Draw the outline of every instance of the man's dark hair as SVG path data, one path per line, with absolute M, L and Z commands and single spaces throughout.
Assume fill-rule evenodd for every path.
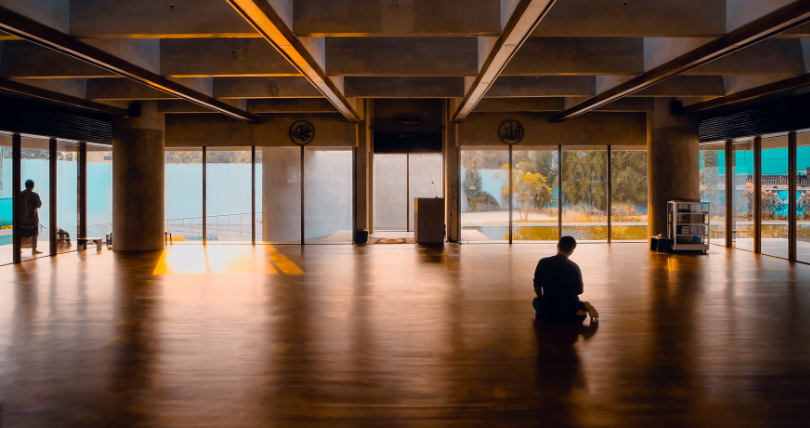
M 559 239 L 558 245 L 558 249 L 563 252 L 568 253 L 573 251 L 577 245 L 576 241 L 573 237 L 569 236 L 564 236 Z
M 34 186 L 34 181 L 30 179 L 28 179 L 25 181 L 25 185 L 26 189 L 33 188 Z

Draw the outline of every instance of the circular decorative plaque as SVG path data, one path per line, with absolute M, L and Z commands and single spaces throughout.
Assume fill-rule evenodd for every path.
M 315 134 L 314 126 L 309 121 L 303 120 L 299 120 L 292 123 L 288 131 L 288 134 L 292 142 L 297 145 L 302 146 L 307 145 L 313 141 Z
M 513 145 L 520 143 L 524 136 L 524 129 L 522 124 L 516 120 L 506 120 L 500 124 L 498 131 L 499 138 L 504 144 Z

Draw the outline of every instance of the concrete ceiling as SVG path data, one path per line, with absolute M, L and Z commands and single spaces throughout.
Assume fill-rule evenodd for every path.
M 329 0 L 0 0 L 1 6 L 193 91 L 251 112 L 313 112 L 340 111 L 350 120 L 361 98 L 453 98 L 461 119 L 470 111 L 560 111 L 583 102 L 743 27 L 784 7 L 808 2 L 781 0 L 355 0 L 348 2 Z M 654 97 L 674 97 L 689 105 L 810 73 L 810 25 L 802 24 L 707 63 L 684 70 L 667 79 L 602 106 L 600 110 L 645 111 Z M 120 108 L 137 100 L 160 100 L 166 112 L 212 112 L 164 90 L 8 34 L 0 37 L 0 78 Z

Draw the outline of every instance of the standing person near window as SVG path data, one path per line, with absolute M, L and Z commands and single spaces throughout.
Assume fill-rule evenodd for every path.
M 33 191 L 35 184 L 33 180 L 29 179 L 25 181 L 25 189 L 21 194 L 20 224 L 23 238 L 31 237 L 32 243 L 32 256 L 43 253 L 37 250 L 37 246 L 39 227 L 38 209 L 42 206 L 42 202 L 38 194 Z

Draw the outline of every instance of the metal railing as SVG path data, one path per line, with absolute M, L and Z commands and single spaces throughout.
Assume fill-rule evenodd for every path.
M 205 217 L 207 226 L 206 235 L 207 240 L 212 241 L 247 241 L 251 240 L 252 226 L 252 213 L 231 213 L 233 214 L 210 215 Z M 203 216 L 172 219 L 165 220 L 165 230 L 172 233 L 176 236 L 182 236 L 184 240 L 202 240 L 203 232 L 202 228 Z M 261 212 L 256 211 L 257 219 L 256 225 L 257 230 L 261 230 Z

